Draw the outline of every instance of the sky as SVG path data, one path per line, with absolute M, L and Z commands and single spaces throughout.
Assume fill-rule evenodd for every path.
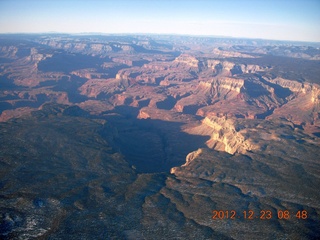
M 203 35 L 282 40 L 305 41 L 320 42 L 320 0 L 86 0 L 0 0 L 0 33 L 45 33 L 49 32 L 70 33 L 134 33 Z

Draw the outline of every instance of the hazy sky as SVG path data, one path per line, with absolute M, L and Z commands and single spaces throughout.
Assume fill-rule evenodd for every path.
M 112 1 L 103 0 L 0 0 L 0 33 L 28 32 L 61 32 L 76 33 L 91 32 L 114 33 L 158 33 L 204 35 L 217 35 L 239 37 L 260 38 L 286 40 L 320 41 L 320 0 L 197 0 L 116 0 Z

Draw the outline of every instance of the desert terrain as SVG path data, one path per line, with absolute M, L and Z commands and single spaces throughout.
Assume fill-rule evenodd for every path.
M 244 39 L 161 35 L 79 35 L 57 34 L 1 34 L 0 40 L 0 239 L 320 239 L 320 45 L 315 43 Z

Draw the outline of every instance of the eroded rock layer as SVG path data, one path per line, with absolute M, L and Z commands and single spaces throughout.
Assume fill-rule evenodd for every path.
M 0 239 L 258 239 L 319 239 L 320 211 L 319 199 L 320 171 L 319 46 L 290 46 L 284 42 L 274 41 L 162 36 L 73 36 L 56 34 L 31 36 L 0 35 L 0 230 Z

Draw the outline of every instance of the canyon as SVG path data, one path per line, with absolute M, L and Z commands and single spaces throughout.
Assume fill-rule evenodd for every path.
M 245 239 L 319 239 L 320 196 L 318 189 L 320 182 L 320 45 L 316 43 L 283 42 L 279 41 L 181 36 L 105 35 L 32 34 L 18 35 L 1 34 L 0 39 L 0 190 L 0 239 Z M 225 215 L 226 211 L 236 211 L 235 219 Z M 223 215 L 215 219 L 213 211 L 224 211 Z M 284 219 L 278 214 L 288 210 L 289 216 Z M 267 210 L 273 215 L 269 218 L 260 215 Z M 250 211 L 255 212 L 253 219 L 243 214 Z M 308 214 L 301 219 L 301 212 Z

